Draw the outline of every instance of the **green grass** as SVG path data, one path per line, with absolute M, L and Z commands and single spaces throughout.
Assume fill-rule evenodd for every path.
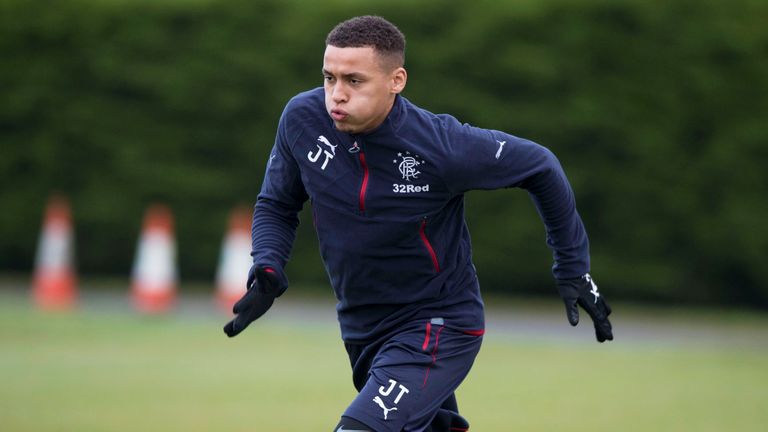
M 165 317 L 141 317 L 119 308 L 103 312 L 91 306 L 72 313 L 40 313 L 19 297 L 0 295 L 0 431 L 166 431 L 329 431 L 355 393 L 351 384 L 347 360 L 335 325 L 288 325 L 278 319 L 257 323 L 235 339 L 227 339 L 220 329 L 226 318 L 215 314 L 175 314 Z M 463 413 L 472 423 L 472 431 L 725 431 L 763 431 L 768 420 L 768 346 L 734 348 L 718 344 L 702 345 L 637 343 L 587 344 L 509 340 L 490 334 L 472 372 L 458 394 Z M 756 319 L 744 329 L 765 334 L 768 320 Z

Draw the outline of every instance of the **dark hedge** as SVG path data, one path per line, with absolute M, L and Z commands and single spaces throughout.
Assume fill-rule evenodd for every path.
M 408 99 L 435 112 L 449 112 L 466 122 L 527 137 L 551 148 L 562 161 L 576 191 L 580 211 L 591 236 L 594 278 L 615 298 L 768 305 L 768 274 L 763 267 L 768 249 L 768 65 L 768 3 L 761 1 L 571 1 L 515 2 L 177 1 L 171 2 L 82 0 L 36 2 L 0 1 L 0 270 L 30 271 L 44 204 L 50 193 L 59 192 L 71 197 L 76 226 L 78 268 L 81 273 L 126 275 L 130 269 L 144 209 L 152 202 L 165 202 L 175 211 L 182 279 L 212 279 L 229 210 L 235 205 L 254 202 L 279 114 L 288 98 L 299 91 L 322 84 L 320 71 L 325 34 L 338 21 L 357 14 L 382 14 L 399 25 L 408 38 Z M 520 293 L 554 293 L 543 229 L 524 191 L 470 192 L 467 212 L 475 246 L 475 258 L 485 290 Z M 289 274 L 294 284 L 326 284 L 311 223 L 302 224 Z

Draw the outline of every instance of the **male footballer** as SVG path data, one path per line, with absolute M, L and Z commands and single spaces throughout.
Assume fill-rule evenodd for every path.
M 234 307 L 235 318 L 223 328 L 228 336 L 235 336 L 262 315 L 288 287 L 285 271 L 303 204 L 310 199 L 321 255 L 336 296 L 342 338 L 350 359 L 354 385 L 359 392 L 332 430 L 390 432 L 409 431 L 467 431 L 470 425 L 459 413 L 454 392 L 471 369 L 484 335 L 484 310 L 464 216 L 464 192 L 476 189 L 522 188 L 530 194 L 546 228 L 547 243 L 554 253 L 553 273 L 571 325 L 578 324 L 578 303 L 592 318 L 598 341 L 612 340 L 611 311 L 590 276 L 588 238 L 575 206 L 574 194 L 556 157 L 545 147 L 506 133 L 469 126 L 448 115 L 437 115 L 416 106 L 401 95 L 408 78 L 404 68 L 405 38 L 395 25 L 380 17 L 361 15 L 338 24 L 327 36 L 322 68 L 324 86 L 300 94 L 291 99 L 283 111 L 261 189 L 254 210 L 252 234 L 254 264 L 248 276 L 248 291 Z

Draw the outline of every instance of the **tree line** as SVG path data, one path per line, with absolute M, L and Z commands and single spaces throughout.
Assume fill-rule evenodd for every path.
M 320 85 L 325 34 L 338 22 L 355 14 L 381 14 L 394 22 L 406 33 L 409 80 L 404 96 L 432 112 L 449 112 L 465 122 L 522 136 L 547 146 L 558 155 L 575 189 L 580 212 L 590 235 L 593 276 L 613 297 L 684 302 L 723 302 L 768 307 L 768 273 L 761 268 L 768 253 L 768 169 L 768 46 L 768 3 L 752 0 L 720 1 L 552 0 L 537 2 L 382 1 L 350 2 L 188 0 L 175 2 L 72 0 L 37 2 L 10 0 L 0 3 L 0 204 L 0 270 L 27 271 L 31 268 L 45 200 L 53 191 L 70 196 L 75 220 L 79 272 L 95 274 L 128 274 L 144 209 L 153 202 L 164 202 L 175 211 L 182 278 L 207 279 L 213 275 L 229 211 L 236 205 L 252 204 L 258 192 L 280 112 L 288 99 L 299 91 Z M 475 247 L 474 256 L 484 291 L 521 294 L 552 293 L 551 255 L 546 247 L 543 228 L 526 194 L 518 190 L 468 193 L 467 216 Z M 288 273 L 294 285 L 328 286 L 309 216 L 305 213 Z

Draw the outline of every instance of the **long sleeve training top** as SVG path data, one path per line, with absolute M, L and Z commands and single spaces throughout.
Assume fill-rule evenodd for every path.
M 560 279 L 580 277 L 589 271 L 588 238 L 575 206 L 574 194 L 558 160 L 547 148 L 509 134 L 462 124 L 452 116 L 432 114 L 398 95 L 386 120 L 375 130 L 360 135 L 337 131 L 325 108 L 322 87 L 295 96 L 285 107 L 255 207 L 252 230 L 254 263 L 283 273 L 292 248 L 300 209 L 310 199 L 321 256 L 337 299 L 337 310 L 342 337 L 346 343 L 368 343 L 410 320 L 441 317 L 446 325 L 473 334 L 482 334 L 484 327 L 483 306 L 472 256 L 470 237 L 464 218 L 464 192 L 516 187 L 528 190 L 546 228 L 547 243 L 554 253 L 553 275 Z

